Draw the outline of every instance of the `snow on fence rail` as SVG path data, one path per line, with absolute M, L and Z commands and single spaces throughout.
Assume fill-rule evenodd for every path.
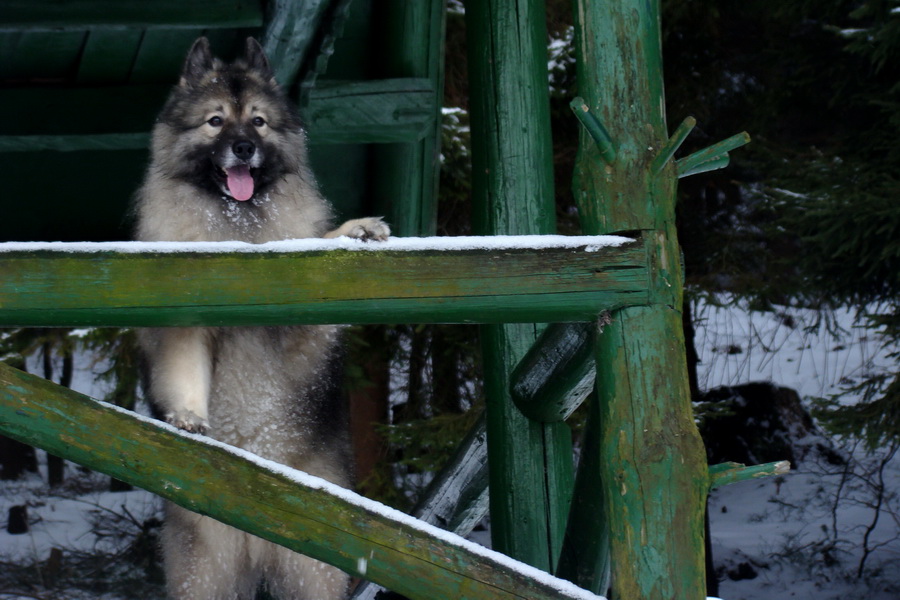
M 191 434 L 99 401 L 0 363 L 0 433 L 148 490 L 185 507 L 361 576 L 412 598 L 599 600 L 598 596 L 561 580 L 329 483 L 199 435 Z
M 502 236 L 453 238 L 397 238 L 381 243 L 348 240 L 294 240 L 255 245 L 232 242 L 210 243 L 0 243 L 0 326 L 77 326 L 256 325 L 330 323 L 470 322 L 475 323 L 592 321 L 603 310 L 649 303 L 648 258 L 643 241 L 613 236 Z

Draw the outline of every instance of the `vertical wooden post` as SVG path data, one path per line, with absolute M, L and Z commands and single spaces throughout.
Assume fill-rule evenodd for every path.
M 667 136 L 664 110 L 658 0 L 622 0 L 615 2 L 576 0 L 576 46 L 578 54 L 578 87 L 588 109 L 606 129 L 614 147 L 614 158 L 604 160 L 593 138 L 582 134 L 574 188 L 585 232 L 600 233 L 645 230 L 650 245 L 651 305 L 617 310 L 597 341 L 597 405 L 604 505 L 609 522 L 614 596 L 621 600 L 703 599 L 704 595 L 703 511 L 708 479 L 704 450 L 692 416 L 681 319 L 682 280 L 674 218 L 676 170 L 671 160 L 656 171 L 652 164 Z
M 437 100 L 434 128 L 425 138 L 415 143 L 382 145 L 375 149 L 373 159 L 374 163 L 376 207 L 391 224 L 394 236 L 426 236 L 435 234 L 440 146 L 441 110 L 443 89 L 443 49 L 445 18 L 444 0 L 384 0 L 376 4 L 378 11 L 383 13 L 385 32 L 380 42 L 386 45 L 386 61 L 383 76 L 428 78 L 434 83 Z
M 546 234 L 555 232 L 552 155 L 549 120 L 545 8 L 542 0 L 476 0 L 466 4 L 471 125 L 472 129 L 474 230 L 480 234 Z M 509 394 L 509 375 L 535 339 L 537 330 L 535 325 L 484 326 L 481 331 L 484 360 L 490 482 L 490 506 L 493 548 L 519 560 L 552 572 L 559 554 L 573 482 L 571 444 L 569 429 L 563 423 L 543 424 L 527 419 L 514 405 Z

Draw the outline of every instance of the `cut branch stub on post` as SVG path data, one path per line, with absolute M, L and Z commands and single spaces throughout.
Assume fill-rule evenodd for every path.
M 606 164 L 610 166 L 614 164 L 616 157 L 616 145 L 609 133 L 600 120 L 591 112 L 589 107 L 581 97 L 576 97 L 570 104 L 570 108 L 594 140 L 597 145 L 600 155 Z
M 688 116 L 683 121 L 665 144 L 663 145 L 653 163 L 653 172 L 658 173 L 663 169 L 696 125 L 696 118 Z
M 679 178 L 703 172 L 722 168 L 728 165 L 729 161 L 728 152 L 750 142 L 750 136 L 745 131 L 697 152 L 676 161 L 676 169 Z
M 747 466 L 734 462 L 723 463 L 709 467 L 710 489 L 737 482 L 764 477 L 783 475 L 790 472 L 790 461 L 778 461 L 759 465 Z

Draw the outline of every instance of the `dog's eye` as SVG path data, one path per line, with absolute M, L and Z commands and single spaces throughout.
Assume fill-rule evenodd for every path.
M 257 127 L 261 127 L 265 125 L 266 121 L 261 117 L 257 116 L 252 119 L 252 124 Z
M 210 126 L 217 127 L 219 127 L 223 125 L 223 119 L 219 116 L 212 116 L 207 122 Z

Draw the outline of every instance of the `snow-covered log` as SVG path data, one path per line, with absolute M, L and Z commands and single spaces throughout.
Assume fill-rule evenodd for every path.
M 597 596 L 559 579 L 329 483 L 199 435 L 186 433 L 167 425 L 93 399 L 0 363 L 0 429 L 1 433 L 148 490 L 188 508 L 336 566 L 352 574 L 368 579 L 412 598 L 444 598 L 495 599 L 508 598 L 597 600 Z

